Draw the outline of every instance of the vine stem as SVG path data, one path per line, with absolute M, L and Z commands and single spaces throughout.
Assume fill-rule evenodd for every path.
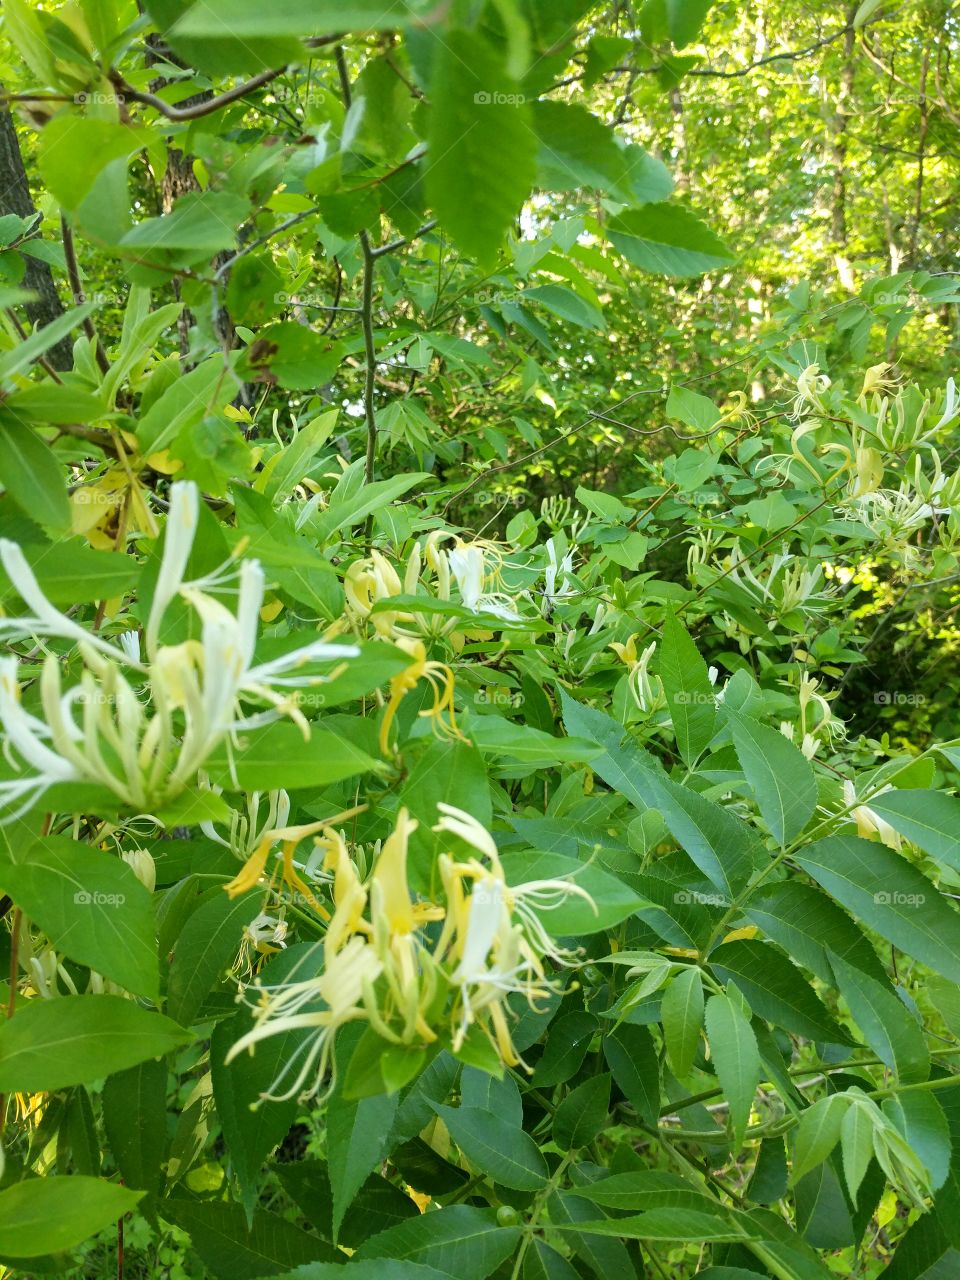
M 373 249 L 367 229 L 363 226 L 358 233 L 363 261 L 363 276 L 360 315 L 365 355 L 365 370 L 363 404 L 367 435 L 365 463 L 365 481 L 369 484 L 374 479 L 377 447 L 377 431 L 374 399 L 376 387 L 376 348 L 373 321 L 373 304 L 377 257 L 379 252 L 385 252 L 394 246 L 387 246 L 381 251 Z M 352 104 L 352 90 L 343 45 L 337 45 L 335 56 L 343 101 L 348 110 Z M 367 521 L 368 533 L 372 516 Z

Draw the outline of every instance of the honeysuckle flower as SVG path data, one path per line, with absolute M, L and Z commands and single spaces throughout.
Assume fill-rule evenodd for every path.
M 379 732 L 379 747 L 384 756 L 390 754 L 390 730 L 397 711 L 403 698 L 424 678 L 430 686 L 433 694 L 433 704 L 429 709 L 419 711 L 419 715 L 431 718 L 434 730 L 438 734 L 457 737 L 462 737 L 457 726 L 454 702 L 454 676 L 450 666 L 438 661 L 428 660 L 424 644 L 419 640 L 401 636 L 394 638 L 394 643 L 411 657 L 410 664 L 390 679 L 390 694 Z
M 372 613 L 374 605 L 403 593 L 404 586 L 392 565 L 379 551 L 373 550 L 369 557 L 355 561 L 348 568 L 344 578 L 344 590 L 348 607 L 363 620 L 370 620 L 376 632 L 383 637 L 391 637 L 397 620 L 410 616 L 394 610 Z
M 952 423 L 960 414 L 960 393 L 959 395 L 954 377 L 949 377 L 946 382 L 944 404 L 940 418 L 932 430 L 935 432 Z
M 470 612 L 490 614 L 504 621 L 515 622 L 521 619 L 510 596 L 504 592 L 486 590 L 490 577 L 497 578 L 497 572 L 491 574 L 487 567 L 485 548 L 479 543 L 467 544 L 459 540 L 454 548 L 446 552 L 450 570 L 457 583 L 462 602 Z
M 270 853 L 275 845 L 280 844 L 279 865 L 267 880 L 266 888 L 272 891 L 277 887 L 277 879 L 299 895 L 324 919 L 329 919 L 329 913 L 316 898 L 312 889 L 298 871 L 294 858 L 294 853 L 301 841 L 326 829 L 331 825 L 359 814 L 366 806 L 358 806 L 338 814 L 334 817 L 310 823 L 266 830 L 238 873 L 224 888 L 230 898 L 262 886 Z
M 285 939 L 288 929 L 286 921 L 261 912 L 251 920 L 244 930 L 245 938 L 259 954 L 272 954 L 286 946 Z
M 78 684 L 64 691 L 60 657 L 51 653 L 44 662 L 40 679 L 42 720 L 21 708 L 16 658 L 5 658 L 0 669 L 0 718 L 8 761 L 19 770 L 29 767 L 34 772 L 0 782 L 0 804 L 6 811 L 4 822 L 20 816 L 55 782 L 89 781 L 109 789 L 126 805 L 145 813 L 164 806 L 194 782 L 213 750 L 239 732 L 288 715 L 307 736 L 310 728 L 296 704 L 296 690 L 324 679 L 300 673 L 304 664 L 357 655 L 356 647 L 313 641 L 266 663 L 253 661 L 265 579 L 257 561 L 248 560 L 193 581 L 183 580 L 200 517 L 197 486 L 180 482 L 172 486 L 163 553 L 141 647 L 133 633 L 125 632 L 116 646 L 62 614 L 46 598 L 19 546 L 0 539 L 0 561 L 30 612 L 22 617 L 0 619 L 0 635 L 11 637 L 58 637 L 76 644 L 83 666 Z M 200 619 L 201 637 L 174 644 L 160 643 L 166 612 L 177 597 L 185 601 Z M 229 587 L 237 594 L 233 612 L 208 592 Z M 267 709 L 248 710 L 251 701 Z
M 882 362 L 868 368 L 865 373 L 861 390 L 858 398 L 862 403 L 871 395 L 883 395 L 896 390 L 897 384 L 894 374 L 894 366 L 888 362 Z
M 663 701 L 662 685 L 659 679 L 650 675 L 649 667 L 656 651 L 656 641 L 651 642 L 641 653 L 637 652 L 637 634 L 632 634 L 625 644 L 613 641 L 609 645 L 628 669 L 627 676 L 628 686 L 636 704 L 641 711 L 652 711 Z
M 367 1019 L 363 996 L 371 990 L 381 973 L 382 965 L 373 947 L 363 937 L 353 936 L 338 952 L 324 946 L 324 967 L 318 975 L 297 981 L 288 980 L 274 986 L 255 983 L 258 999 L 254 1009 L 255 1026 L 231 1046 L 226 1058 L 227 1064 L 266 1038 L 299 1030 L 310 1031 L 287 1061 L 262 1097 L 280 1102 L 295 1097 L 306 1100 L 319 1094 L 331 1064 L 332 1051 L 337 1031 L 351 1021 Z
M 558 946 L 538 914 L 559 906 L 570 896 L 579 896 L 597 910 L 588 892 L 568 879 L 540 879 L 510 886 L 507 882 L 495 842 L 489 831 L 469 813 L 442 802 L 434 831 L 455 836 L 475 849 L 489 865 L 475 859 L 462 864 L 443 853 L 438 861 L 447 899 L 447 917 L 434 954 L 450 954 L 457 962 L 450 980 L 458 990 L 460 1010 L 453 1045 L 461 1044 L 471 1025 L 482 1013 L 481 1023 L 509 1066 L 521 1061 L 512 1046 L 504 1005 L 507 995 L 518 991 L 533 1005 L 552 991 L 554 985 L 544 976 L 543 958 L 563 965 L 573 954 Z M 469 896 L 465 892 L 465 884 L 472 886 Z
M 156 864 L 152 855 L 148 850 L 141 848 L 132 848 L 121 851 L 120 857 L 132 870 L 140 882 L 151 894 L 156 886 Z
M 575 548 L 572 546 L 558 561 L 555 540 L 551 537 L 545 544 L 548 558 L 544 573 L 544 586 L 541 602 L 541 611 L 545 617 L 549 616 L 557 603 L 576 594 L 575 589 L 569 585 L 569 577 L 572 573 Z
M 899 852 L 902 847 L 902 838 L 898 832 L 867 804 L 857 804 L 856 788 L 853 782 L 844 780 L 843 787 L 844 806 L 851 811 L 850 815 L 856 823 L 858 836 L 868 840 L 878 836 L 881 843 Z M 881 795 L 893 788 L 889 784 L 876 791 L 873 796 Z
M 202 821 L 199 825 L 201 830 L 211 841 L 228 848 L 244 862 L 252 854 L 269 831 L 287 827 L 290 811 L 290 795 L 282 788 L 266 793 L 267 813 L 262 819 L 260 813 L 263 796 L 261 792 L 252 792 L 245 797 L 246 812 L 242 813 L 234 809 L 230 809 L 228 836 L 224 837 L 217 831 L 215 823 L 211 820 Z M 200 778 L 202 787 L 206 790 L 209 785 L 201 773 Z M 214 786 L 208 788 L 216 794 L 221 794 L 222 788 Z
M 803 369 L 796 379 L 796 395 L 793 402 L 792 415 L 796 420 L 804 416 L 811 410 L 823 412 L 822 394 L 831 387 L 831 380 L 827 375 L 821 374 L 819 365 L 815 363 Z
M 419 929 L 426 923 L 443 919 L 444 911 L 430 903 L 412 902 L 407 881 L 407 862 L 409 838 L 420 825 L 401 809 L 393 832 L 385 842 L 377 858 L 370 883 L 370 908 L 373 943 L 383 966 L 383 972 L 397 1011 L 402 1018 L 403 1030 L 397 1038 L 408 1044 L 416 1035 L 426 1042 L 436 1040 L 436 1033 L 425 1020 L 424 1011 L 431 1003 L 437 989 L 437 974 Z M 377 1019 L 379 1031 L 389 1031 L 388 1016 Z

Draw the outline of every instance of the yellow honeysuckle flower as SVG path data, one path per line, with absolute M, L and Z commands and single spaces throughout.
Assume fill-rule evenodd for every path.
M 294 864 L 293 855 L 302 840 L 329 827 L 333 823 L 343 821 L 362 812 L 365 806 L 358 806 L 340 813 L 333 818 L 296 826 L 286 826 L 265 831 L 238 874 L 224 888 L 228 895 L 232 898 L 259 886 L 264 876 L 269 855 L 274 845 L 281 842 L 282 860 L 280 875 L 281 881 L 302 895 L 305 901 L 324 919 L 330 920 L 330 914 L 318 901 L 307 883 L 299 874 Z M 273 888 L 273 878 L 268 888 Z
M 390 754 L 390 731 L 395 715 L 404 696 L 414 688 L 421 679 L 427 680 L 433 692 L 433 707 L 418 714 L 432 719 L 435 732 L 462 737 L 456 723 L 454 700 L 454 676 L 450 667 L 438 661 L 428 660 L 425 647 L 421 641 L 405 637 L 394 637 L 394 643 L 411 657 L 411 664 L 390 679 L 390 695 L 379 733 L 379 746 L 384 755 Z M 444 714 L 449 722 L 444 724 Z

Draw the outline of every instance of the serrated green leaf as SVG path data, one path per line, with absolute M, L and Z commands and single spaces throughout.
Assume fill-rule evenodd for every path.
M 781 846 L 789 842 L 802 830 L 813 814 L 817 801 L 816 779 L 811 764 L 784 735 L 766 725 L 732 711 L 727 711 L 727 717 L 731 727 L 738 757 L 766 824 Z
M 944 976 L 960 983 L 960 915 L 947 904 L 933 884 L 906 860 L 880 844 L 849 836 L 832 836 L 805 847 L 794 855 L 796 862 L 857 919 Z
M 534 181 L 537 141 L 532 126 L 530 107 L 516 82 L 508 74 L 505 56 L 477 32 L 455 29 L 447 31 L 434 53 L 429 134 L 429 163 L 425 178 L 428 199 L 444 227 L 463 251 L 486 265 L 492 262 Z
M 699 1046 L 704 1012 L 704 998 L 702 981 L 699 969 L 692 965 L 673 978 L 663 995 L 661 1002 L 661 1019 L 667 1053 L 673 1073 L 682 1080 L 691 1070 Z
M 729 1107 L 731 1128 L 735 1147 L 741 1146 L 761 1073 L 761 1063 L 755 1035 L 749 1023 L 735 1003 L 728 996 L 714 995 L 706 1003 L 705 1020 L 712 1062 Z
M 536 1143 L 524 1130 L 495 1114 L 476 1108 L 455 1108 L 434 1104 L 434 1109 L 471 1165 L 507 1187 L 525 1191 L 536 1191 L 546 1185 L 549 1175 L 548 1166 Z

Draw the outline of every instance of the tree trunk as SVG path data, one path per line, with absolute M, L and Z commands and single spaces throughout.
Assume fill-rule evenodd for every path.
M 0 106 L 0 215 L 14 214 L 24 218 L 36 217 L 37 212 L 32 199 L 12 116 L 8 108 Z M 59 317 L 64 311 L 49 265 L 25 254 L 26 270 L 22 284 L 37 295 L 35 300 L 23 305 L 32 324 L 43 327 Z M 64 371 L 73 367 L 72 342 L 66 337 L 47 352 L 47 358 L 54 368 Z

